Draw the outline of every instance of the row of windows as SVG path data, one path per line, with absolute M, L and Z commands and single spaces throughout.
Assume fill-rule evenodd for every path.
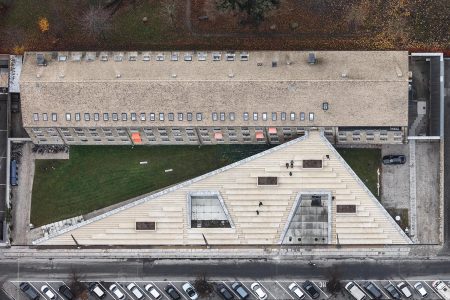
M 114 121 L 127 121 L 128 117 L 132 121 L 146 121 L 148 116 L 148 120 L 153 121 L 157 119 L 160 121 L 164 121 L 166 117 L 165 113 L 148 113 L 150 114 L 142 113 L 139 114 L 135 113 L 127 114 L 129 113 L 103 113 L 102 116 L 103 121 L 109 121 L 110 119 Z M 92 120 L 96 121 L 100 121 L 100 113 L 96 113 L 92 114 L 88 113 L 65 113 L 65 121 L 73 121 L 71 120 L 79 121 L 83 118 L 84 121 L 88 121 Z M 194 114 L 190 112 L 185 114 L 183 113 L 168 113 L 166 118 L 170 121 L 174 121 L 176 117 L 178 121 L 182 121 L 186 118 L 187 121 L 193 121 Z M 306 121 L 306 114 L 301 111 L 298 115 L 294 112 L 289 113 L 289 119 L 294 122 L 297 118 L 301 121 Z M 218 113 L 213 111 L 212 116 L 212 121 L 225 121 L 227 118 L 227 113 L 223 112 Z M 256 112 L 253 112 L 252 119 L 257 122 L 260 117 L 263 121 L 267 121 L 269 117 L 267 112 L 260 113 Z M 271 121 L 277 121 L 278 117 L 278 112 L 271 112 Z M 281 112 L 279 117 L 283 121 L 287 120 L 288 114 L 285 112 Z M 202 121 L 203 117 L 203 113 L 195 113 L 195 119 L 198 121 Z M 228 115 L 228 120 L 234 121 L 236 117 L 234 112 L 230 112 Z M 250 118 L 249 112 L 243 112 L 243 120 L 247 122 Z M 33 121 L 39 121 L 40 117 L 39 113 L 33 113 Z M 49 118 L 47 113 L 42 113 L 42 121 L 48 121 Z M 51 120 L 56 122 L 58 117 L 56 113 L 51 113 Z M 314 121 L 314 113 L 310 112 L 308 116 L 309 121 Z

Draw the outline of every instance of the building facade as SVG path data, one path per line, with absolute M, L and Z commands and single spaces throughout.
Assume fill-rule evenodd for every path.
M 367 144 L 402 143 L 406 140 L 408 123 L 408 53 L 403 51 L 383 52 L 287 52 L 277 51 L 243 52 L 217 52 L 156 52 L 73 52 L 25 53 L 20 80 L 20 94 L 24 128 L 36 144 L 204 144 L 231 143 L 281 143 L 303 135 L 309 129 L 320 128 L 332 144 Z

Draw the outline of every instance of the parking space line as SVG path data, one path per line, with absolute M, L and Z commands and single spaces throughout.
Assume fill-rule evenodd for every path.
M 48 287 L 56 294 L 54 295 L 58 295 L 60 298 L 61 296 L 57 290 L 52 287 L 49 283 L 50 282 L 45 281 L 47 282 L 45 282 Z
M 278 299 L 262 284 L 261 282 L 257 281 L 271 296 L 275 299 Z
M 416 290 L 415 292 L 415 289 L 411 283 L 407 280 L 404 281 L 411 287 L 413 295 L 414 293 L 415 295 Z
M 231 286 L 232 285 L 228 286 L 225 281 L 221 281 L 224 285 L 228 287 L 231 291 L 237 298 L 238 299 L 240 299 L 240 297 L 231 287 Z
M 110 289 L 107 289 L 99 280 L 98 283 L 102 288 L 103 286 L 103 288 L 106 292 L 107 293 L 115 300 L 116 299 L 109 290 Z
M 43 297 L 43 299 L 47 299 L 47 297 L 42 294 L 40 290 L 41 289 L 38 289 L 33 285 L 31 281 L 27 282 Z
M 314 284 L 328 299 L 330 297 L 318 286 L 315 282 L 311 281 L 313 285 Z
M 241 281 L 241 284 L 245 286 L 248 291 L 257 299 L 259 299 L 259 298 L 253 291 L 253 290 L 245 285 L 245 282 Z M 247 281 L 247 283 L 251 282 L 253 281 Z
M 176 286 L 171 282 L 173 281 L 169 281 L 169 283 L 173 286 L 176 291 L 178 291 L 179 294 L 186 300 L 188 300 L 184 294 L 180 291 L 178 290 Z
M 120 287 L 118 286 L 122 287 L 122 289 L 125 293 L 126 294 L 131 298 L 129 299 L 133 299 L 134 300 L 134 299 L 128 292 L 126 287 L 124 287 L 120 286 L 118 282 L 115 282 L 118 287 Z
M 381 291 L 381 293 L 388 299 L 392 299 L 382 290 L 384 289 L 382 285 L 381 289 L 378 285 L 377 286 L 375 282 L 372 283 Z
M 429 288 L 431 291 L 439 297 L 439 299 L 443 299 L 443 297 L 438 293 L 434 290 L 434 288 L 429 285 L 428 284 L 426 281 L 423 281 Z
M 159 292 L 160 292 L 162 296 L 168 299 L 169 299 L 167 295 L 165 295 L 165 293 L 152 281 L 149 282 L 155 287 L 155 289 Z M 146 292 L 145 289 L 145 285 L 144 288 L 144 292 Z M 150 299 L 153 299 L 151 296 Z
M 353 281 L 356 285 L 356 286 L 360 288 L 361 291 L 365 294 L 366 294 L 369 299 L 373 299 L 371 295 L 366 292 L 368 291 L 365 291 L 365 290 L 361 285 L 356 282 L 358 281 Z
M 146 294 L 143 288 L 142 288 L 135 282 L 133 282 L 136 286 L 138 290 L 144 294 L 145 295 Z M 152 297 L 149 298 L 152 299 Z
M 281 284 L 277 281 L 275 281 L 287 294 L 292 298 L 290 299 L 294 299 L 294 298 Z
M 312 299 L 312 297 L 302 288 L 300 284 L 297 283 L 299 282 L 293 282 L 297 284 L 297 285 L 300 289 L 306 296 L 307 297 L 310 299 Z

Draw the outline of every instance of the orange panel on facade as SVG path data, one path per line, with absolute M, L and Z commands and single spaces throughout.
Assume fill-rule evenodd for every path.
M 277 133 L 277 129 L 274 127 L 270 127 L 268 131 L 270 135 L 271 134 L 276 134 Z
M 256 139 L 264 139 L 264 135 L 263 132 L 256 132 Z
M 219 139 L 223 139 L 223 137 L 222 133 L 218 132 L 217 131 L 214 135 L 214 137 L 216 140 Z
M 141 143 L 142 141 L 139 133 L 132 133 L 132 141 L 135 143 Z

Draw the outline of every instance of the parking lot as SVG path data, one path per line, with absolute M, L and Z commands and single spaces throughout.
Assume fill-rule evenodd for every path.
M 136 300 L 136 297 L 125 287 L 131 283 L 135 283 L 138 288 L 147 300 L 155 299 L 143 288 L 148 284 L 152 284 L 161 295 L 163 300 L 170 300 L 164 289 L 168 284 L 172 284 L 181 296 L 182 300 L 189 300 L 187 294 L 183 291 L 182 286 L 185 282 L 189 281 L 193 284 L 194 279 L 186 280 L 181 280 L 154 280 L 142 281 L 138 280 L 130 281 L 124 281 L 100 280 L 98 281 L 102 289 L 106 291 L 106 296 L 103 300 L 116 300 L 113 294 L 109 291 L 109 287 L 115 283 L 126 297 L 131 300 Z M 261 286 L 267 295 L 267 299 L 281 299 L 285 300 L 298 299 L 289 291 L 288 287 L 293 281 L 305 292 L 302 288 L 302 283 L 307 279 L 270 281 L 266 280 L 241 280 L 225 279 L 223 280 L 212 280 L 208 281 L 214 286 L 215 291 L 218 284 L 225 284 L 234 295 L 235 299 L 240 299 L 237 295 L 231 288 L 231 284 L 236 281 L 240 282 L 250 294 L 249 298 L 254 300 L 258 299 L 256 295 L 250 287 L 253 282 L 258 282 Z M 371 280 L 379 288 L 383 295 L 382 299 L 392 299 L 383 287 L 390 283 L 396 286 L 399 282 L 405 282 L 408 286 L 413 294 L 410 299 L 422 299 L 420 295 L 414 291 L 413 285 L 420 281 L 428 293 L 427 299 L 442 299 L 432 287 L 433 280 Z M 41 292 L 41 287 L 46 284 L 57 295 L 59 299 L 66 299 L 57 291 L 61 285 L 69 285 L 68 281 L 36 281 L 30 280 L 29 283 L 33 287 L 41 294 L 41 299 L 48 299 Z M 319 299 L 353 299 L 345 290 L 333 296 L 328 293 L 326 287 L 326 281 L 313 280 L 312 282 L 320 293 Z M 21 281 L 10 281 L 17 289 L 17 295 L 21 293 L 18 288 Z M 366 280 L 355 280 L 355 282 L 361 289 Z M 222 299 L 216 292 L 207 299 Z M 350 281 L 341 281 L 342 288 Z M 313 299 L 305 293 L 306 295 L 305 299 Z M 97 299 L 91 294 L 89 299 Z M 443 280 L 448 284 L 450 284 L 450 280 Z M 17 300 L 21 297 L 12 296 Z M 372 298 L 367 293 L 368 299 Z

